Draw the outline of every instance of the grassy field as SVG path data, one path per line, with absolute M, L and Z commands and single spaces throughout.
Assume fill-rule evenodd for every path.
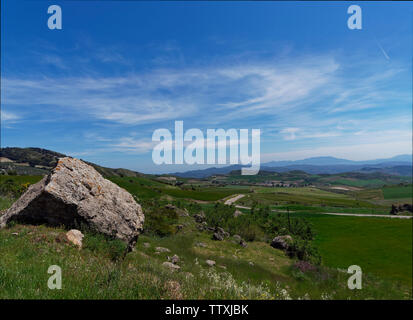
M 181 299 L 365 299 L 369 298 L 384 299 L 404 299 L 411 298 L 408 286 L 400 286 L 385 280 L 378 280 L 368 274 L 363 278 L 363 290 L 348 290 L 347 285 L 348 275 L 329 268 L 322 267 L 303 272 L 293 267 L 295 261 L 286 257 L 282 251 L 271 248 L 266 242 L 249 242 L 247 248 L 243 248 L 229 240 L 221 241 L 212 241 L 210 233 L 195 231 L 192 218 L 186 216 L 181 222 L 186 226 L 180 233 L 163 238 L 144 235 L 140 237 L 136 249 L 122 258 L 124 245 L 117 240 L 110 240 L 98 235 L 86 233 L 84 247 L 80 250 L 60 240 L 66 230 L 41 226 L 16 225 L 0 230 L 0 247 L 2 255 L 0 262 L 0 299 Z M 50 276 L 47 272 L 50 265 L 59 265 L 62 270 L 62 290 L 49 290 L 46 284 Z M 180 258 L 180 271 L 171 271 L 162 265 L 166 258 L 176 253 Z M 157 253 L 155 249 L 158 245 L 170 249 L 171 253 Z M 206 263 L 207 258 L 216 261 L 216 267 L 209 267 Z M 205 247 L 196 246 L 197 242 L 203 242 Z M 150 243 L 149 248 L 143 243 Z
M 412 191 L 412 185 L 407 185 L 409 186 L 390 186 L 384 187 L 382 188 L 384 199 L 393 199 L 408 198 L 412 198 L 413 194 Z
M 218 187 L 193 183 L 178 187 L 144 176 L 138 177 L 114 177 L 110 179 L 140 199 L 164 203 L 176 200 L 188 205 L 202 199 L 202 205 L 195 204 L 204 209 L 213 207 L 217 201 L 235 194 L 246 194 L 236 203 L 248 206 L 255 204 L 259 206 L 267 205 L 282 213 L 289 209 L 292 217 L 297 216 L 304 217 L 310 221 L 316 232 L 314 243 L 321 253 L 323 264 L 314 271 L 303 272 L 294 267 L 296 261 L 287 257 L 282 251 L 274 249 L 267 242 L 257 241 L 249 242 L 247 248 L 243 248 L 229 239 L 224 241 L 213 241 L 209 232 L 197 230 L 193 217 L 179 217 L 179 223 L 184 226 L 182 231 L 162 238 L 147 233 L 141 236 L 135 250 L 122 259 L 124 245 L 116 240 L 109 240 L 102 236 L 86 233 L 84 249 L 79 250 L 60 240 L 65 230 L 43 226 L 13 225 L 9 228 L 0 230 L 0 298 L 43 298 L 136 299 L 315 299 L 398 299 L 411 298 L 412 280 L 412 220 L 377 218 L 329 216 L 318 213 L 333 212 L 385 214 L 394 200 L 400 201 L 410 197 L 411 186 L 398 186 L 337 192 L 312 187 L 296 188 L 273 188 L 241 186 Z M 346 269 L 354 263 L 363 269 L 363 290 L 352 291 L 346 288 L 348 275 L 336 269 Z M 63 272 L 63 289 L 59 291 L 47 289 L 47 267 L 53 264 L 61 265 Z M 161 264 L 174 254 L 179 254 L 181 270 L 172 273 Z M 1 182 L 10 179 L 17 184 L 36 183 L 42 176 L 6 176 Z M 14 199 L 0 197 L 0 210 L 9 207 Z M 156 246 L 168 247 L 171 253 L 156 253 Z M 216 260 L 216 266 L 211 268 L 204 263 L 208 259 Z M 197 242 L 205 243 L 206 247 L 195 246 Z M 144 242 L 150 243 L 150 247 L 143 246 Z
M 324 264 L 331 267 L 346 268 L 353 264 L 358 265 L 365 271 L 390 280 L 397 280 L 402 282 L 407 285 L 412 285 L 412 220 L 377 218 L 332 216 L 316 214 L 306 214 L 306 218 L 310 220 L 314 227 L 317 233 L 315 244 L 319 249 L 323 259 Z
M 0 183 L 2 183 L 8 180 L 11 180 L 15 182 L 16 183 L 21 184 L 28 183 L 33 184 L 39 181 L 43 178 L 43 176 L 39 176 L 21 175 L 11 175 L 3 176 L 5 175 L 0 175 Z

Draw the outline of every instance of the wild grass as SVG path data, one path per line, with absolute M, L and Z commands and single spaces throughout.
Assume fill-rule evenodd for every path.
M 342 274 L 336 270 L 319 267 L 316 271 L 300 272 L 293 267 L 294 261 L 287 258 L 282 251 L 271 248 L 268 244 L 261 242 L 251 242 L 246 249 L 230 241 L 212 241 L 208 233 L 191 230 L 168 237 L 157 237 L 141 236 L 134 251 L 127 254 L 124 259 L 114 259 L 106 252 L 111 251 L 112 245 L 109 239 L 86 233 L 83 249 L 79 249 L 62 241 L 57 241 L 66 230 L 41 226 L 16 225 L 0 230 L 0 299 L 7 299 L 338 299 L 355 299 L 378 298 L 396 299 L 409 298 L 408 291 L 409 287 L 396 285 L 392 282 L 373 279 L 367 274 L 363 283 L 364 289 L 358 292 L 347 289 L 347 274 Z M 50 265 L 59 265 L 62 270 L 62 290 L 52 290 L 48 288 L 47 281 L 50 276 L 47 272 Z M 181 270 L 173 272 L 162 265 L 168 255 L 179 254 Z M 156 253 L 156 246 L 169 248 L 171 253 Z M 206 259 L 216 260 L 216 267 L 206 266 Z M 205 242 L 206 248 L 196 246 L 196 242 Z M 150 243 L 150 247 L 144 247 L 145 242 Z M 114 251 L 122 252 L 119 248 Z M 191 223 L 188 219 L 189 229 Z

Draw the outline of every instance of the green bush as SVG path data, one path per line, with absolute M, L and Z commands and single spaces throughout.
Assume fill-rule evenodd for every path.
M 89 250 L 99 255 L 107 256 L 113 261 L 117 261 L 121 259 L 125 255 L 127 248 L 127 244 L 121 240 L 109 237 L 99 233 L 90 232 L 90 231 L 85 234 L 85 237 L 83 242 L 84 248 Z
M 145 207 L 145 214 L 144 233 L 151 234 L 163 237 L 171 235 L 177 231 L 175 226 L 178 222 L 178 215 L 175 210 L 171 210 L 164 207 L 155 206 L 151 207 Z
M 321 262 L 321 257 L 317 249 L 312 245 L 311 241 L 303 239 L 298 238 L 294 238 L 289 247 L 287 251 L 287 255 L 291 258 L 296 258 L 300 260 L 311 262 L 312 264 L 319 265 Z
M 1 181 L 0 186 L 0 195 L 8 197 L 17 198 L 21 196 L 27 189 L 30 184 L 31 183 L 25 183 L 21 184 L 16 182 L 12 179 L 6 179 L 3 181 Z

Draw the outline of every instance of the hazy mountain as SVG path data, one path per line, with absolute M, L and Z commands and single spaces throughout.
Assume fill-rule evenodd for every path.
M 400 155 L 390 158 L 370 160 L 360 161 L 356 161 L 331 157 L 317 157 L 307 158 L 302 160 L 288 161 L 274 161 L 262 164 L 263 166 L 276 167 L 288 166 L 297 165 L 313 165 L 317 166 L 332 165 L 368 165 L 377 164 L 390 163 L 393 165 L 411 165 L 412 161 L 412 155 Z
M 407 176 L 412 176 L 412 155 L 399 155 L 391 158 L 362 161 L 356 161 L 331 157 L 316 157 L 292 161 L 274 161 L 261 164 L 260 170 L 272 172 L 285 172 L 297 170 L 303 171 L 312 174 L 331 174 L 349 172 L 377 172 Z M 244 166 L 240 165 L 232 165 L 227 167 L 202 169 L 173 173 L 176 176 L 188 178 L 205 178 L 212 175 L 227 174 L 234 170 L 239 170 Z
M 26 148 L 8 147 L 0 149 L 0 157 L 3 158 L 0 164 L 0 171 L 9 172 L 25 175 L 41 175 L 46 174 L 56 165 L 59 158 L 61 157 L 65 157 L 66 155 L 45 149 L 37 148 Z M 113 176 L 138 176 L 142 175 L 141 173 L 126 169 L 115 169 L 103 167 L 96 164 L 84 161 L 94 167 L 99 173 L 106 177 Z

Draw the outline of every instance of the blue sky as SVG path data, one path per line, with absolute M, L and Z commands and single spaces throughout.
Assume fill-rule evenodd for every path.
M 231 128 L 261 129 L 261 163 L 276 160 L 293 160 L 326 155 L 356 160 L 383 158 L 411 152 L 412 116 L 412 3 L 394 3 L 354 2 L 362 7 L 363 30 L 349 30 L 347 24 L 349 3 L 239 2 L 144 2 L 32 1 L 6 0 L 2 3 L 2 113 L 1 146 L 40 147 L 53 150 L 111 167 L 124 167 L 145 172 L 172 172 L 196 168 L 185 166 L 156 166 L 152 161 L 152 132 L 159 128 L 173 129 L 175 120 L 184 120 L 184 129 Z M 63 15 L 63 30 L 47 29 L 47 7 L 53 4 L 61 5 Z

